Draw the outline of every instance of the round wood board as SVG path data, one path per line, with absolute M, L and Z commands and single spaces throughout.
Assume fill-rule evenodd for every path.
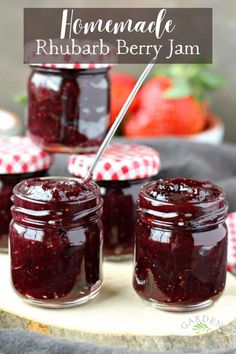
M 160 311 L 148 305 L 139 298 L 132 289 L 131 281 L 132 275 L 132 264 L 128 262 L 119 263 L 105 262 L 104 267 L 104 284 L 100 295 L 94 300 L 89 303 L 69 309 L 43 309 L 29 305 L 18 298 L 11 288 L 9 277 L 9 259 L 7 255 L 0 255 L 1 282 L 0 301 L 0 328 L 23 328 L 73 340 L 131 348 L 155 350 L 173 350 L 185 348 L 205 349 L 228 348 L 236 347 L 236 279 L 228 273 L 226 289 L 222 297 L 216 304 L 205 310 L 185 313 L 175 313 Z

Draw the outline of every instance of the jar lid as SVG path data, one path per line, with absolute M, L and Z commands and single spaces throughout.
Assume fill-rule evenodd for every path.
M 52 158 L 50 154 L 46 152 L 33 143 L 28 137 L 2 137 L 0 140 L 0 174 L 10 174 L 29 173 L 33 172 L 40 171 L 47 169 L 51 166 L 52 162 Z
M 131 180 L 142 179 L 156 175 L 160 169 L 160 160 L 159 153 L 153 149 L 149 147 L 141 145 L 119 144 L 113 144 L 108 147 L 98 163 L 93 175 L 95 180 Z M 96 156 L 95 154 L 88 154 L 86 155 L 73 155 L 69 158 L 68 169 L 71 174 L 78 177 L 85 177 Z
M 29 64 L 32 66 L 36 66 L 44 68 L 59 69 L 78 69 L 76 70 L 83 69 L 96 69 L 109 68 L 113 66 L 115 64 L 107 63 L 59 63 L 50 64 L 46 63 L 44 64 Z

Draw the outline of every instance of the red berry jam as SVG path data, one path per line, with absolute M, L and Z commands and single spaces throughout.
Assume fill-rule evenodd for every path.
M 102 211 L 102 204 L 99 187 L 92 182 L 83 182 L 77 179 L 62 177 L 52 177 L 27 180 L 18 184 L 14 189 L 12 213 L 13 219 L 10 229 L 11 253 L 11 268 L 12 282 L 15 290 L 22 298 L 34 304 L 49 307 L 66 307 L 85 302 L 98 294 L 102 282 L 101 265 L 102 231 L 101 215 Z
M 220 188 L 207 181 L 198 181 L 182 178 L 153 181 L 141 187 L 139 197 L 138 220 L 136 228 L 135 257 L 133 284 L 135 291 L 144 299 L 154 304 L 160 308 L 176 311 L 197 309 L 209 305 L 218 299 L 224 290 L 226 278 L 227 238 L 227 228 L 225 222 L 228 206 L 224 194 Z
M 110 86 L 108 73 L 108 69 L 88 69 L 84 70 L 66 69 L 57 69 L 34 67 L 29 78 L 28 87 L 28 130 L 30 135 L 34 141 L 46 150 L 53 152 L 93 152 L 97 150 L 106 135 L 110 110 Z
M 101 188 L 102 197 L 104 202 L 102 218 L 104 230 L 104 255 L 110 259 L 117 260 L 131 256 L 133 252 L 135 227 L 137 219 L 137 214 L 136 210 L 137 208 L 136 203 L 138 191 L 144 180 L 118 181 L 96 181 Z
M 12 205 L 11 198 L 13 191 L 13 187 L 21 181 L 30 178 L 40 176 L 46 176 L 46 170 L 41 172 L 16 174 L 10 174 L 0 175 L 0 251 L 7 252 L 8 248 L 8 243 L 9 225 L 12 217 L 11 214 L 11 207 Z

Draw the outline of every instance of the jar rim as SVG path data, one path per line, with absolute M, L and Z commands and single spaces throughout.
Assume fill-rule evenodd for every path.
M 111 67 L 107 67 L 89 68 L 70 68 L 52 67 L 36 65 L 30 65 L 30 67 L 32 70 L 36 70 L 49 73 L 51 72 L 56 74 L 57 73 L 80 73 L 81 75 L 86 74 L 91 74 L 108 72 L 110 68 Z
M 174 183 L 170 184 L 166 182 L 175 181 L 186 181 L 187 179 L 181 178 L 176 179 L 167 179 L 163 180 L 164 185 L 160 183 L 160 188 L 155 190 L 150 188 L 158 181 L 152 181 L 145 184 L 141 187 L 138 199 L 138 214 L 140 218 L 143 218 L 146 214 L 150 223 L 162 224 L 169 227 L 199 228 L 218 224 L 225 221 L 228 209 L 228 203 L 224 191 L 219 187 L 210 182 L 209 182 L 209 188 L 213 187 L 212 194 L 202 195 L 201 199 L 199 194 L 202 189 L 187 191 L 188 185 L 184 184 L 176 186 Z M 192 187 L 204 187 L 204 183 L 208 181 L 192 180 L 188 179 L 188 184 L 189 183 L 193 182 Z M 170 199 L 166 198 L 165 194 L 158 199 L 158 192 L 161 196 L 163 189 L 166 194 L 170 193 Z M 157 192 L 157 194 L 153 196 L 148 193 L 148 187 L 150 191 Z M 181 192 L 189 192 L 189 196 L 185 194 L 178 198 Z M 173 193 L 177 192 L 177 198 Z M 193 198 L 192 203 L 191 198 Z
M 226 195 L 222 188 L 217 185 L 212 183 L 212 182 L 204 180 L 204 181 L 185 178 L 180 178 L 185 181 L 189 181 L 191 180 L 195 182 L 203 183 L 207 183 L 209 184 L 216 189 L 219 193 L 219 194 L 210 200 L 201 201 L 201 200 L 195 201 L 197 200 L 189 200 L 188 199 L 187 204 L 194 205 L 207 205 L 217 203 L 221 200 L 225 200 L 227 203 Z M 185 202 L 176 202 L 160 199 L 154 197 L 148 193 L 148 188 L 155 185 L 158 180 L 153 180 L 148 182 L 141 186 L 140 190 L 140 194 L 142 194 L 148 200 L 153 202 L 157 202 L 164 205 L 170 205 L 177 204 L 178 206 L 182 206 L 180 205 L 187 202 L 183 201 Z M 175 180 L 175 178 L 170 178 L 168 179 L 158 179 L 161 180 L 165 181 L 167 180 L 172 181 L 170 180 Z
M 24 195 L 25 194 L 21 193 L 20 189 L 25 182 L 36 180 L 40 180 L 44 181 L 49 180 L 65 180 L 69 181 L 73 180 L 78 181 L 83 181 L 83 180 L 75 177 L 59 176 L 46 176 L 48 177 L 31 178 L 20 182 L 14 187 L 13 191 L 13 195 L 16 197 L 29 202 L 41 204 L 54 203 L 67 204 L 71 205 L 75 205 L 79 203 L 88 202 L 100 196 L 101 192 L 100 191 L 100 187 L 94 182 L 90 180 L 91 181 L 86 181 L 86 182 L 88 186 L 92 186 L 92 190 L 89 191 L 92 192 L 88 195 L 84 195 L 83 198 L 79 198 L 76 200 L 46 200 L 34 199 Z

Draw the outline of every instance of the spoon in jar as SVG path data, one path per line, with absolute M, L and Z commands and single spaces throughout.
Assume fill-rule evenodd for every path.
M 119 113 L 117 117 L 109 130 L 98 151 L 95 158 L 93 163 L 88 172 L 84 180 L 88 180 L 92 179 L 92 176 L 97 164 L 114 135 L 119 126 L 127 111 L 129 107 L 137 93 L 146 77 L 153 67 L 155 63 L 154 61 L 153 61 L 148 64 L 136 83 L 134 87 L 128 97 L 125 103 Z

